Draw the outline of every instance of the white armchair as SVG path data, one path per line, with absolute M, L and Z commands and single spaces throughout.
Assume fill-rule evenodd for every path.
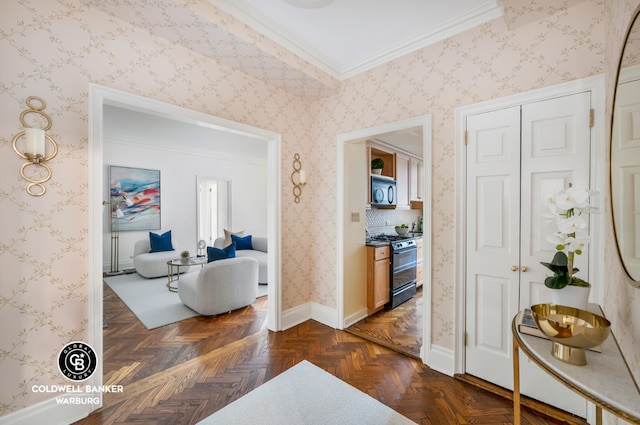
M 181 276 L 178 286 L 178 293 L 181 300 L 185 305 L 202 315 L 209 316 L 224 313 L 247 306 L 255 301 L 258 289 L 258 260 L 248 257 L 237 257 L 209 262 L 197 273 L 188 273 Z
M 150 253 L 150 242 L 148 238 L 136 241 L 134 246 L 133 261 L 137 273 L 146 278 L 154 278 L 168 275 L 168 267 L 167 262 L 173 259 L 179 258 L 180 254 L 177 250 Z M 175 243 L 173 245 L 175 248 Z

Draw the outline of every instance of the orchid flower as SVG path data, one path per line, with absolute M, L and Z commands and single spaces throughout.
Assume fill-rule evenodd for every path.
M 574 255 L 580 255 L 589 241 L 588 237 L 575 234 L 588 228 L 588 223 L 583 215 L 594 211 L 590 204 L 590 197 L 595 196 L 597 192 L 571 187 L 547 197 L 544 202 L 547 210 L 542 216 L 547 224 L 555 222 L 558 230 L 545 238 L 556 247 L 557 252 L 551 263 L 541 263 L 553 271 L 555 276 L 546 278 L 545 283 L 548 287 L 559 289 L 569 284 L 585 283 L 581 279 L 573 278 L 573 273 L 579 271 L 573 267 Z

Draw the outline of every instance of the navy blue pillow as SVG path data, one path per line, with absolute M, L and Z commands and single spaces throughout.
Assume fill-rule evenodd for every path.
M 173 251 L 171 231 L 168 231 L 161 235 L 149 232 L 150 244 L 150 253 L 159 252 L 169 251 Z
M 222 249 L 214 247 L 207 247 L 207 252 L 208 262 L 224 259 L 231 258 L 236 258 L 236 246 L 234 242 L 232 244 Z
M 232 234 L 231 236 L 231 240 L 236 243 L 236 250 L 253 250 L 252 243 L 252 237 L 253 236 L 249 235 L 243 237 Z

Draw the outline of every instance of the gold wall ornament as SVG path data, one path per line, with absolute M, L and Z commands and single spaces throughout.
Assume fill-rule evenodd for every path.
M 47 191 L 43 183 L 51 179 L 52 173 L 48 165 L 45 163 L 57 155 L 58 147 L 54 139 L 45 132 L 51 128 L 52 122 L 51 118 L 43 111 L 46 106 L 45 101 L 39 97 L 31 96 L 26 99 L 26 105 L 30 108 L 23 111 L 20 115 L 20 121 L 25 130 L 19 133 L 13 138 L 12 145 L 14 150 L 19 156 L 28 161 L 20 167 L 20 174 L 23 179 L 29 182 L 26 191 L 33 196 L 42 196 Z M 37 114 L 47 120 L 45 128 L 34 128 L 27 124 L 25 117 L 31 113 Z M 39 178 L 26 175 L 25 170 L 30 166 L 35 167 L 34 173 L 46 174 Z M 47 140 L 52 147 L 50 155 L 46 156 L 46 144 Z M 17 145 L 21 139 L 24 146 L 22 150 Z M 33 191 L 35 186 L 39 187 L 39 191 Z
M 302 188 L 306 183 L 306 175 L 305 171 L 301 169 L 300 155 L 296 153 L 292 164 L 293 168 L 293 172 L 291 174 L 291 181 L 293 185 L 293 191 L 294 199 L 295 203 L 299 203 L 302 192 Z M 294 177 L 297 176 L 297 178 Z

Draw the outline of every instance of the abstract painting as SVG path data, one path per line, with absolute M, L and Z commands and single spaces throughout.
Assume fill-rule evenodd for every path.
M 112 225 L 117 224 L 119 231 L 159 230 L 161 226 L 160 181 L 160 171 L 147 169 L 116 166 L 110 166 L 110 198 L 112 209 Z

